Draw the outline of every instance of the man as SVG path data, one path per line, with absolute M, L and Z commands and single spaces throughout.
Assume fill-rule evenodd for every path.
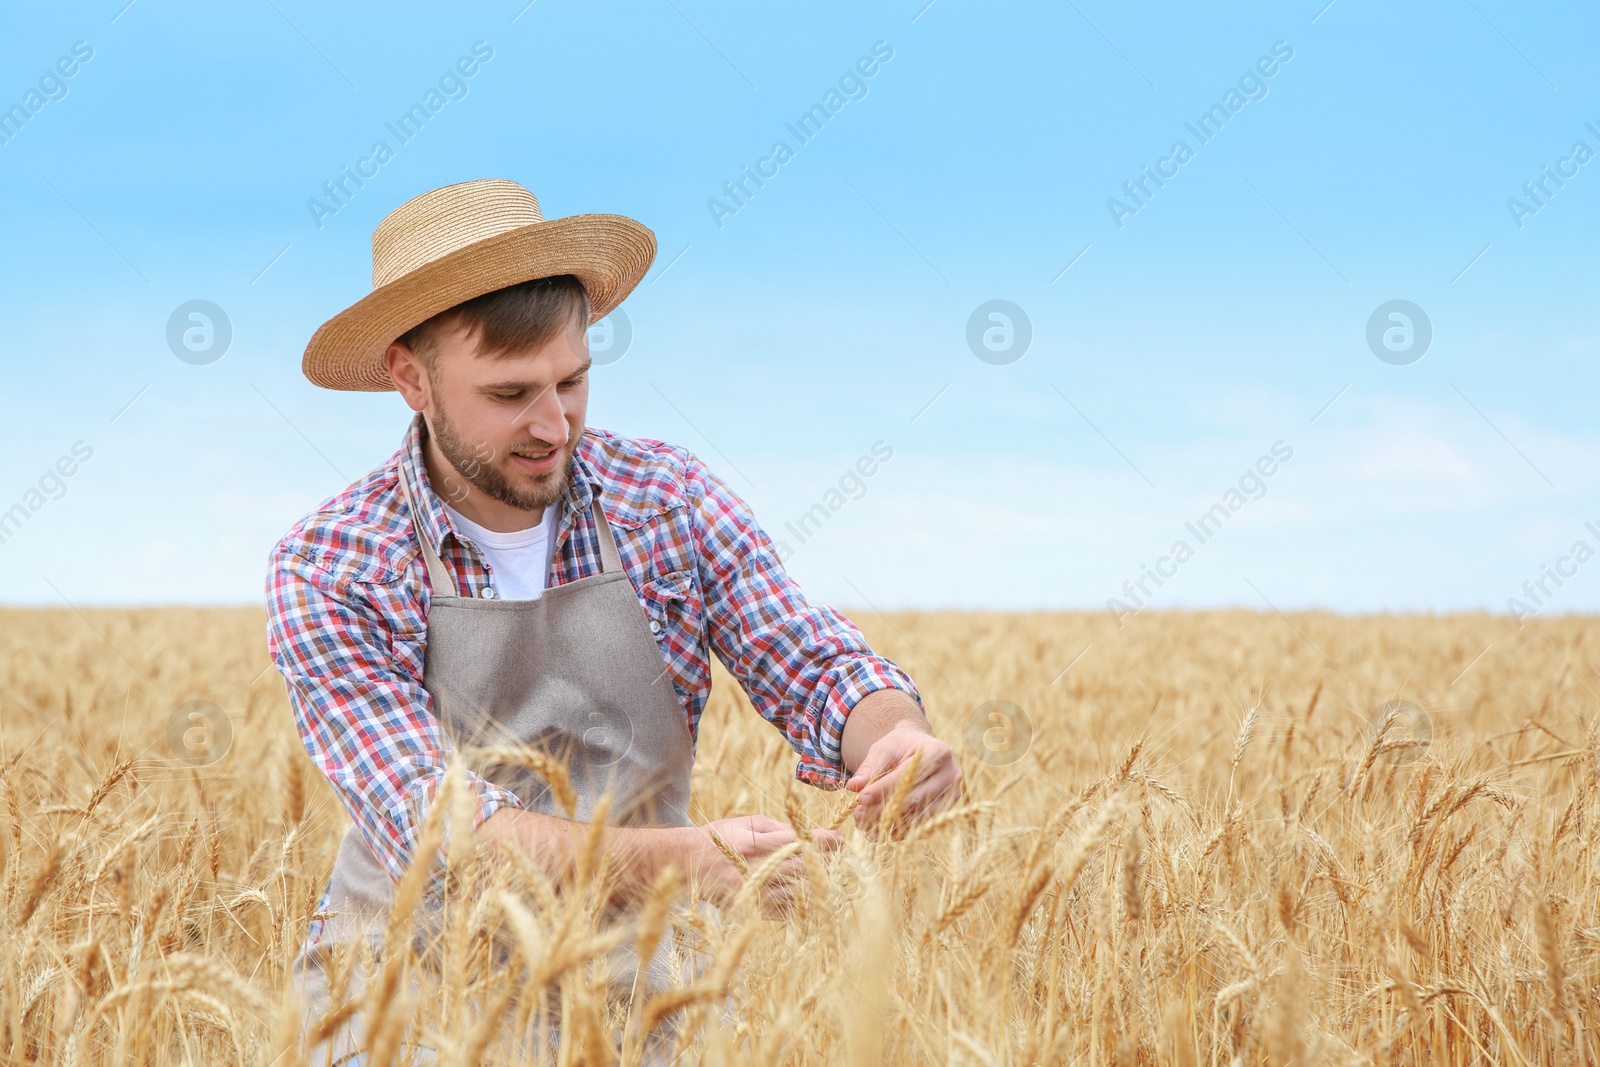
M 568 813 L 542 781 L 525 772 L 471 774 L 477 837 L 487 845 L 525 849 L 560 881 L 602 792 L 610 795 L 613 825 L 605 841 L 631 885 L 674 863 L 717 897 L 736 889 L 741 876 L 706 832 L 711 830 L 752 864 L 794 840 L 789 827 L 756 813 L 695 828 L 688 819 L 689 777 L 713 651 L 800 756 L 796 776 L 818 787 L 858 790 L 857 822 L 870 826 L 915 756 L 920 769 L 903 807 L 911 819 L 959 796 L 960 773 L 949 747 L 930 732 L 912 679 L 870 649 L 845 617 L 804 600 L 745 503 L 685 449 L 586 427 L 588 326 L 614 309 L 643 277 L 655 254 L 654 234 L 634 220 L 607 214 L 543 220 L 535 197 L 513 181 L 483 180 L 432 190 L 395 209 L 373 233 L 373 292 L 323 325 L 306 348 L 302 369 L 315 384 L 343 390 L 397 389 L 414 414 L 402 446 L 387 462 L 301 520 L 273 550 L 268 584 L 270 649 L 285 679 L 305 746 L 352 816 L 322 906 L 333 918 L 314 923 L 301 963 L 314 980 L 322 947 L 378 929 L 454 750 L 508 741 L 548 748 L 565 758 L 579 804 Z M 798 887 L 804 869 L 793 858 L 764 889 L 768 904 L 780 907 Z

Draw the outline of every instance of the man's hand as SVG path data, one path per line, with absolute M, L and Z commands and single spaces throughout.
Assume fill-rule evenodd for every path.
M 686 870 L 710 899 L 721 905 L 731 901 L 746 877 L 713 842 L 712 831 L 743 860 L 746 868 L 759 867 L 768 856 L 796 840 L 792 827 L 760 814 L 719 820 L 703 826 L 675 827 L 608 827 L 605 836 L 605 849 L 612 856 L 613 900 L 618 903 L 645 898 L 658 872 L 671 865 Z M 527 852 L 559 886 L 571 878 L 576 856 L 590 833 L 587 824 L 510 807 L 497 810 L 479 826 L 476 837 L 490 848 L 512 846 Z M 778 917 L 802 890 L 806 875 L 803 858 L 794 854 L 764 881 L 760 896 L 765 915 Z M 840 847 L 843 837 L 834 830 L 813 829 L 812 842 L 826 854 Z
M 899 690 L 883 689 L 869 694 L 857 703 L 847 719 L 844 734 L 844 763 L 853 772 L 845 787 L 861 796 L 854 815 L 858 827 L 870 831 L 877 827 L 883 813 L 884 804 L 919 752 L 917 780 L 906 796 L 898 818 L 903 826 L 955 802 L 961 795 L 962 774 L 949 745 L 934 736 L 915 701 Z
M 689 859 L 691 871 L 710 897 L 719 904 L 732 899 L 743 883 L 745 875 L 728 859 L 712 840 L 713 833 L 751 868 L 759 867 L 770 855 L 795 841 L 796 837 L 790 826 L 761 814 L 722 819 L 686 831 L 694 842 Z M 803 892 L 806 875 L 803 858 L 797 854 L 786 858 L 760 888 L 763 913 L 773 918 L 788 909 L 798 892 Z M 842 837 L 833 830 L 817 829 L 812 831 L 812 842 L 825 852 L 831 852 L 841 844 Z

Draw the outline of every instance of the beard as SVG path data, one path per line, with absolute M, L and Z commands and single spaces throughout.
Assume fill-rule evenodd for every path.
M 571 474 L 579 438 L 571 443 L 558 470 L 541 476 L 539 487 L 531 491 L 519 490 L 507 477 L 501 465 L 509 465 L 509 459 L 498 456 L 484 444 L 470 442 L 449 418 L 441 406 L 435 410 L 431 428 L 439 448 L 456 472 L 478 490 L 503 503 L 526 511 L 537 511 L 558 502 Z M 550 446 L 531 440 L 511 447 L 509 453 L 538 453 L 548 451 Z

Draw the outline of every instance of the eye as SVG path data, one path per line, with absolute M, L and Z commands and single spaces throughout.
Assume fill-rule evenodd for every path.
M 581 374 L 561 382 L 558 387 L 564 390 L 570 390 L 578 387 L 584 382 L 586 375 Z
M 498 392 L 490 394 L 493 399 L 503 402 L 512 402 L 519 399 L 524 395 L 522 390 L 507 392 Z

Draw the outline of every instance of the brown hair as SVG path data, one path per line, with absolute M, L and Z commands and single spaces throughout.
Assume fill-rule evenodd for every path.
M 439 330 L 455 322 L 464 326 L 469 337 L 476 337 L 479 354 L 495 357 L 512 355 L 542 345 L 571 326 L 588 327 L 589 305 L 586 291 L 577 276 L 565 274 L 535 279 L 502 288 L 453 306 L 407 331 L 396 340 L 421 357 L 431 372 Z

